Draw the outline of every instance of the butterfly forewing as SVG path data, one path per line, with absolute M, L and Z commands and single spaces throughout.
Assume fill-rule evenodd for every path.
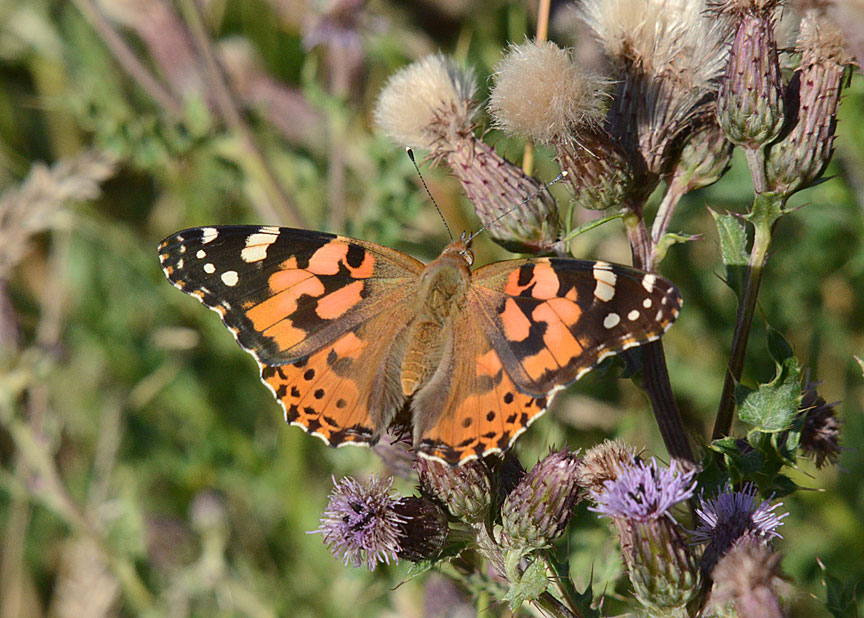
M 549 258 L 500 262 L 478 269 L 474 274 L 475 302 L 483 316 L 488 334 L 507 371 L 522 391 L 539 395 L 547 394 L 577 379 L 605 358 L 620 351 L 658 339 L 677 318 L 682 300 L 674 286 L 659 276 L 604 262 Z
M 242 346 L 264 364 L 277 365 L 292 362 L 318 350 L 373 316 L 387 313 L 406 299 L 424 264 L 402 253 L 380 246 L 326 233 L 286 228 L 254 226 L 222 226 L 187 229 L 166 238 L 158 248 L 163 269 L 170 281 L 181 290 L 196 297 L 219 314 Z

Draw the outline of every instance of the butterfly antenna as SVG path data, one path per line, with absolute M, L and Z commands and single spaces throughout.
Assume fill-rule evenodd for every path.
M 454 239 L 453 235 L 441 210 L 435 199 L 429 189 L 416 162 L 413 151 L 410 147 L 406 147 L 406 152 L 415 168 L 426 192 L 442 220 L 452 243 Z
M 533 200 L 550 186 L 559 182 L 568 176 L 568 172 L 565 170 L 559 173 L 559 175 L 539 189 L 534 193 L 504 212 L 488 223 L 484 225 L 478 230 L 469 236 L 466 242 L 470 242 L 472 240 L 483 231 L 504 217 L 508 215 L 529 201 Z

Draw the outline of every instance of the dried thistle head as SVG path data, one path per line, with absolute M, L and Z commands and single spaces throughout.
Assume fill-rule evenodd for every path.
M 568 172 L 566 182 L 572 191 L 577 205 L 591 209 L 602 209 L 623 204 L 631 191 L 634 177 L 632 160 L 608 134 L 602 125 L 610 82 L 586 71 L 576 62 L 571 52 L 563 49 L 548 41 L 530 41 L 522 45 L 512 46 L 505 57 L 496 67 L 495 82 L 490 98 L 489 108 L 497 126 L 506 132 L 555 146 L 561 169 Z
M 778 593 L 785 587 L 781 578 L 780 561 L 781 557 L 761 538 L 750 536 L 744 536 L 737 541 L 726 555 L 717 563 L 712 572 L 714 583 L 712 594 L 712 605 L 718 609 L 728 604 L 733 605 L 737 616 L 762 616 L 768 618 L 779 618 L 786 615 L 782 610 Z
M 446 156 L 459 141 L 473 135 L 476 104 L 473 100 L 476 87 L 473 71 L 461 69 L 454 61 L 439 53 L 420 60 L 402 69 L 390 77 L 379 97 L 374 113 L 375 122 L 388 137 L 405 146 L 429 149 L 435 157 Z
M 437 162 L 445 161 L 460 182 L 479 217 L 495 241 L 511 250 L 532 253 L 547 253 L 561 240 L 557 205 L 545 186 L 499 155 L 474 135 L 474 80 L 472 72 L 460 70 L 454 62 L 440 55 L 434 55 L 416 62 L 392 76 L 379 97 L 375 112 L 376 123 L 389 138 L 408 146 L 418 146 L 429 149 L 431 158 Z
M 489 109 L 497 126 L 507 133 L 518 135 L 545 144 L 554 144 L 576 140 L 582 128 L 596 129 L 601 126 L 605 112 L 605 101 L 608 97 L 609 81 L 586 72 L 574 59 L 570 51 L 562 49 L 550 41 L 529 41 L 520 45 L 512 45 L 505 56 L 495 68 L 493 89 L 490 94 Z
M 619 80 L 608 116 L 609 128 L 612 135 L 621 139 L 627 149 L 644 157 L 648 169 L 655 177 L 666 173 L 673 162 L 679 139 L 687 130 L 690 122 L 713 98 L 726 61 L 727 51 L 724 42 L 727 32 L 726 21 L 711 19 L 705 15 L 705 3 L 697 0 L 586 0 L 581 7 L 582 18 L 591 27 L 614 66 L 613 78 Z
M 827 464 L 836 464 L 840 456 L 841 448 L 839 443 L 841 423 L 833 404 L 827 404 L 825 400 L 816 390 L 818 383 L 808 382 L 803 389 L 800 414 L 804 416 L 804 424 L 801 432 L 800 447 L 804 454 L 815 461 L 817 468 L 821 468 Z
M 616 480 L 624 470 L 634 465 L 637 460 L 636 449 L 619 440 L 607 440 L 585 452 L 577 472 L 578 483 L 588 491 L 594 493 L 599 493 L 604 489 L 606 481 Z

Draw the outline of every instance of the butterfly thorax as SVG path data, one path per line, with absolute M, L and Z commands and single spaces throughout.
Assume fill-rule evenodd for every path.
M 416 318 L 410 325 L 401 367 L 401 381 L 404 395 L 410 396 L 428 381 L 440 363 L 448 338 L 445 332 L 452 318 L 463 310 L 470 285 L 470 265 L 473 258 L 465 243 L 461 241 L 456 241 L 447 246 L 439 258 L 428 265 L 419 277 L 415 298 Z

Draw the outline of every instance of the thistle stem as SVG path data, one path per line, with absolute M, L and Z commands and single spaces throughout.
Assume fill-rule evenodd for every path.
M 730 434 L 735 403 L 735 387 L 742 375 L 751 325 L 757 303 L 759 290 L 775 224 L 783 214 L 781 197 L 773 194 L 765 194 L 756 196 L 751 213 L 748 218 L 754 225 L 754 238 L 737 313 L 730 357 L 712 436 L 714 440 Z
M 695 464 L 695 460 L 672 390 L 661 341 L 655 341 L 642 346 L 643 370 L 643 387 L 650 400 L 652 409 L 662 438 L 670 456 L 690 465 Z M 634 210 L 625 217 L 625 224 L 631 248 L 634 267 L 653 272 L 654 268 L 652 262 L 653 246 L 643 218 L 636 212 L 642 212 L 640 208 Z

